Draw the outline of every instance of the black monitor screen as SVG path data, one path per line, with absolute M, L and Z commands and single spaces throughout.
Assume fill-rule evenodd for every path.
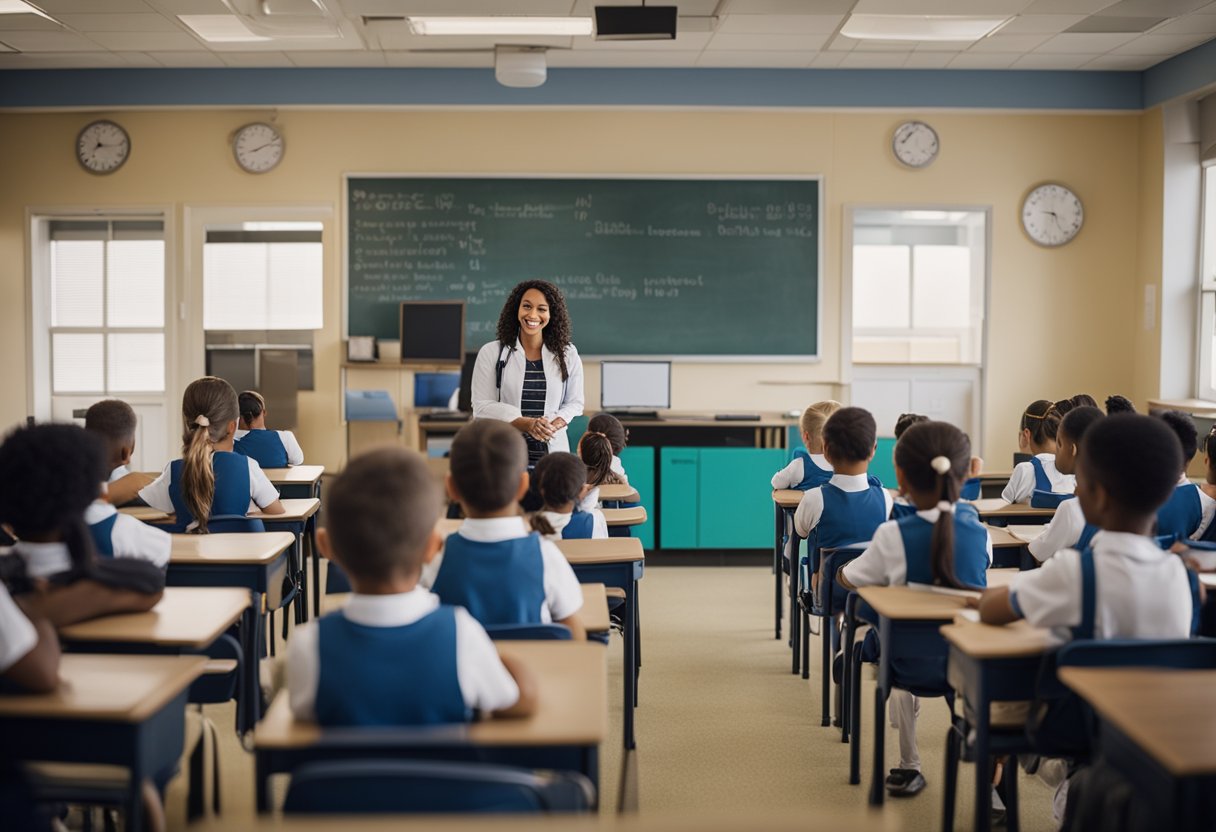
M 457 410 L 470 414 L 473 410 L 471 402 L 471 387 L 474 367 L 479 352 L 468 352 L 465 353 L 460 375 Z
M 403 362 L 425 362 L 458 363 L 463 359 L 464 345 L 464 303 L 457 301 L 445 302 L 405 302 L 401 304 L 400 327 L 401 357 Z

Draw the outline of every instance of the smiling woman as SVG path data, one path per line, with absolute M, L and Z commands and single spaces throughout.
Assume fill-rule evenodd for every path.
M 571 327 L 564 299 L 559 289 L 547 281 L 533 280 L 517 284 L 506 300 L 497 325 L 497 339 L 483 346 L 479 352 L 474 369 L 471 394 L 474 417 L 496 419 L 509 422 L 523 433 L 528 442 L 530 466 L 550 451 L 569 451 L 566 427 L 570 420 L 583 412 L 583 371 L 578 352 L 570 340 Z

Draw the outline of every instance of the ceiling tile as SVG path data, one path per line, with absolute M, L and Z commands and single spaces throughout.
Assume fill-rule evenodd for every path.
M 444 53 L 388 52 L 383 54 L 387 65 L 391 67 L 433 67 L 456 68 L 492 68 L 494 64 L 494 55 L 488 52 Z
M 1024 53 L 1029 52 L 1045 42 L 1051 35 L 1047 34 L 1029 35 L 1008 35 L 999 33 L 975 42 L 967 51 L 971 53 Z
M 1022 11 L 1027 14 L 1076 14 L 1087 15 L 1092 14 L 1112 5 L 1115 0 L 1035 0 Z
M 838 34 L 829 39 L 828 43 L 825 45 L 824 50 L 829 51 L 848 52 L 853 50 L 859 41 Z
M 1033 51 L 1040 53 L 1087 54 L 1102 54 L 1128 43 L 1140 36 L 1130 33 L 1108 34 L 1064 33 L 1053 36 Z
M 947 67 L 953 59 L 957 57 L 959 53 L 953 52 L 928 52 L 916 51 L 909 55 L 903 66 L 909 69 L 935 69 Z
M 174 51 L 193 51 L 206 50 L 204 44 L 183 31 L 160 33 L 128 32 L 106 32 L 90 33 L 89 38 L 106 48 L 117 51 L 155 51 L 159 52 Z
M 100 51 L 98 44 L 78 34 L 61 29 L 57 31 L 0 31 L 0 41 L 23 52 L 93 52 Z
M 316 52 L 298 51 L 286 53 L 293 65 L 301 67 L 372 67 L 385 65 L 384 53 L 377 51 L 320 51 Z
M 714 15 L 718 5 L 718 0 L 663 0 L 663 3 L 655 2 L 651 5 L 675 5 L 678 10 L 677 14 L 682 17 L 689 16 L 697 17 Z M 567 9 L 556 13 L 562 16 L 569 14 L 575 16 L 592 16 L 594 6 L 601 5 L 621 6 L 626 5 L 639 5 L 638 0 L 578 0 L 574 3 L 572 11 L 569 7 L 570 0 L 566 0 Z M 514 10 L 514 3 L 511 14 L 517 14 L 523 13 Z M 499 1 L 498 6 L 500 14 L 502 5 Z M 532 15 L 537 12 L 527 12 Z
M 185 68 L 223 67 L 224 63 L 218 56 L 213 53 L 205 51 L 194 51 L 190 52 L 149 52 L 148 54 L 164 67 Z
M 1197 46 L 1213 38 L 1213 33 L 1198 33 L 1190 35 L 1160 35 L 1153 33 L 1140 36 L 1126 44 L 1111 50 L 1111 54 L 1118 55 L 1148 55 L 1171 56 L 1179 54 Z
M 913 45 L 908 42 L 900 42 L 877 40 L 855 40 L 856 44 L 853 51 L 880 52 L 902 52 L 907 53 L 912 51 Z
M 1103 15 L 1135 17 L 1141 16 L 1176 17 L 1195 11 L 1207 4 L 1207 0 L 1121 0 L 1102 10 Z
M 768 50 L 789 51 L 814 51 L 822 48 L 828 38 L 822 34 L 776 34 L 768 35 L 719 33 L 714 35 L 707 48 L 711 50 L 758 51 Z
M 874 69 L 887 68 L 897 68 L 902 67 L 910 53 L 906 52 L 901 53 L 881 52 L 863 52 L 855 51 L 846 54 L 839 66 L 843 68 L 870 68 Z
M 224 52 L 216 54 L 226 66 L 235 67 L 290 67 L 295 66 L 284 53 L 276 51 L 265 52 L 261 51 L 256 52 L 247 51 L 243 52 Z
M 1026 0 L 916 0 L 912 3 L 907 0 L 859 0 L 853 12 L 861 14 L 896 14 L 993 16 L 1017 14 L 1026 4 Z
M 1192 35 L 1204 33 L 1216 34 L 1216 14 L 1192 14 L 1166 23 L 1152 30 L 1151 35 Z
M 57 31 L 63 28 L 58 22 L 36 14 L 7 14 L 0 16 L 0 29 L 7 31 L 14 30 L 40 30 Z
M 126 65 L 122 59 L 113 53 L 95 51 L 97 52 L 70 52 L 60 53 L 48 52 L 26 53 L 0 53 L 0 68 L 47 68 L 62 69 L 122 67 Z
M 162 65 L 146 53 L 138 52 L 114 52 L 123 62 L 125 66 L 132 67 L 145 67 L 156 68 Z
M 409 14 L 420 15 L 475 16 L 502 14 L 506 3 L 502 0 L 342 0 L 342 6 L 352 18 L 364 14 L 372 15 Z M 568 16 L 573 5 L 572 0 L 510 0 L 510 13 L 515 15 Z
M 997 34 L 1004 35 L 1041 34 L 1053 34 L 1061 32 L 1086 19 L 1086 15 L 1076 14 L 1026 14 L 1019 15 L 999 29 Z
M 407 24 L 376 24 L 363 30 L 370 45 L 378 45 L 380 49 L 401 51 L 425 49 L 429 50 L 446 49 L 493 49 L 494 44 L 522 46 L 530 45 L 569 48 L 575 39 L 568 37 L 508 37 L 488 36 L 484 37 L 454 36 L 437 37 L 416 35 L 410 32 Z M 309 51 L 305 45 L 296 51 Z
M 1092 59 L 1093 55 L 1087 54 L 1074 55 L 1043 53 L 1032 53 L 1021 57 L 1012 65 L 1013 69 L 1050 70 L 1068 70 L 1077 69 L 1082 65 Z
M 81 32 L 180 32 L 181 30 L 176 21 L 159 14 L 149 13 L 147 14 L 65 14 L 57 17 L 63 24 Z
M 203 14 L 230 14 L 231 10 L 224 4 L 223 0 L 144 0 L 151 6 L 169 16 Z
M 810 66 L 811 62 L 818 53 L 812 52 L 782 51 L 707 51 L 701 55 L 697 63 L 697 67 L 746 67 L 769 68 L 804 68 Z
M 959 52 L 966 51 L 973 43 L 958 41 L 951 42 L 929 41 L 918 42 L 914 46 L 914 51 L 947 52 Z
M 812 61 L 811 66 L 814 68 L 833 68 L 838 67 L 840 63 L 849 52 L 820 52 Z
M 1163 59 L 1156 56 L 1131 56 L 1103 55 L 1094 58 L 1081 67 L 1084 70 L 1119 71 L 1141 71 Z
M 722 18 L 716 30 L 720 34 L 832 34 L 845 18 L 841 15 L 755 15 L 731 14 Z
M 694 67 L 699 53 L 689 51 L 675 52 L 642 51 L 620 50 L 614 51 L 582 50 L 548 52 L 547 59 L 551 67 L 632 67 L 636 68 L 653 67 L 657 68 L 670 67 Z
M 35 4 L 44 11 L 54 16 L 59 14 L 70 13 L 148 13 L 153 10 L 142 0 L 105 0 L 104 5 L 97 0 L 34 0 Z
M 1007 69 L 1021 56 L 1017 54 L 1005 53 L 985 53 L 966 52 L 956 55 L 949 65 L 950 69 Z
M 727 4 L 723 14 L 846 14 L 852 10 L 856 0 L 727 0 Z

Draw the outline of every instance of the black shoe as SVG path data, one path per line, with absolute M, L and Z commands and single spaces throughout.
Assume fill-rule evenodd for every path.
M 919 771 L 911 769 L 897 769 L 891 770 L 885 782 L 887 793 L 894 797 L 909 797 L 917 794 L 925 788 L 926 782 Z

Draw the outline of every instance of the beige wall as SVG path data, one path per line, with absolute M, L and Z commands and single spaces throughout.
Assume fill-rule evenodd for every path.
M 1137 241 L 1153 231 L 1140 207 L 1141 190 L 1155 186 L 1147 170 L 1161 155 L 1152 145 L 1152 115 L 1031 115 L 953 112 L 920 114 L 940 132 L 942 155 L 929 169 L 917 172 L 902 169 L 889 153 L 890 132 L 911 113 L 836 113 L 780 111 L 282 111 L 278 116 L 288 147 L 283 165 L 267 176 L 249 176 L 237 170 L 227 144 L 230 132 L 262 112 L 192 110 L 106 113 L 129 129 L 134 147 L 128 164 L 115 175 L 97 178 L 82 171 L 72 158 L 75 135 L 92 114 L 0 114 L 0 343 L 4 356 L 0 425 L 15 423 L 29 411 L 24 373 L 27 365 L 25 214 L 27 206 L 173 204 L 180 229 L 185 205 L 322 204 L 341 210 L 341 176 L 345 171 L 642 173 L 665 174 L 822 174 L 825 183 L 823 360 L 815 365 L 692 364 L 676 367 L 673 405 L 682 409 L 789 409 L 833 392 L 848 370 L 841 367 L 841 220 L 845 203 L 992 206 L 993 229 L 984 452 L 995 468 L 1010 457 L 1019 412 L 1031 399 L 1076 393 L 1152 392 L 1152 374 L 1140 371 L 1138 299 L 1148 263 Z M 344 444 L 339 405 L 341 246 L 330 245 L 326 265 L 326 323 L 317 343 L 317 391 L 303 395 L 301 440 L 311 461 L 340 465 Z M 1085 202 L 1086 225 L 1074 242 L 1056 251 L 1036 247 L 1020 231 L 1020 202 L 1030 187 L 1050 179 L 1073 187 Z M 598 379 L 590 372 L 587 401 L 598 402 Z
M 1141 316 L 1145 294 L 1151 291 L 1157 311 L 1161 308 L 1162 290 L 1162 246 L 1164 178 L 1164 134 L 1161 108 L 1156 108 L 1142 115 L 1140 127 L 1139 189 L 1140 193 L 1139 242 L 1137 256 L 1136 288 L 1139 293 Z M 1136 322 L 1133 391 L 1136 404 L 1146 406 L 1147 400 L 1160 395 L 1161 315 L 1157 312 L 1150 328 L 1146 328 L 1144 320 Z

